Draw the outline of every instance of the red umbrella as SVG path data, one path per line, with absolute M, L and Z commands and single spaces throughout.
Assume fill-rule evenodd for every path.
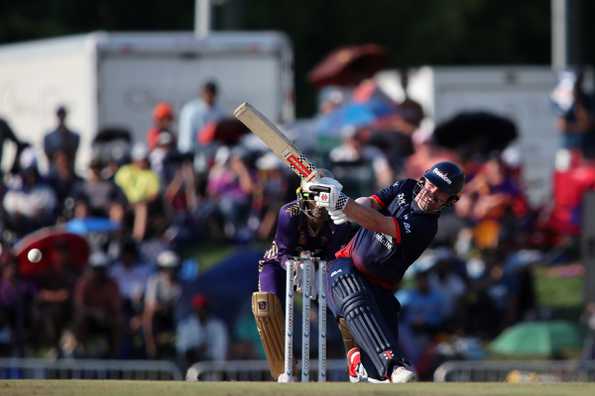
M 308 77 L 310 81 L 319 88 L 328 85 L 351 86 L 356 85 L 365 79 L 371 77 L 386 66 L 388 59 L 387 51 L 381 46 L 374 44 L 365 44 L 353 46 L 341 47 L 332 52 L 322 61 L 311 70 Z
M 28 235 L 19 241 L 14 248 L 14 253 L 17 258 L 19 266 L 19 272 L 24 276 L 37 276 L 42 274 L 49 270 L 53 265 L 54 261 L 58 259 L 58 255 L 66 255 L 65 261 L 70 265 L 72 270 L 79 271 L 87 264 L 90 249 L 87 240 L 82 236 L 68 232 L 60 228 L 54 227 L 48 227 L 39 230 Z M 31 249 L 38 249 L 42 252 L 42 257 L 40 261 L 34 263 L 30 261 L 27 256 Z

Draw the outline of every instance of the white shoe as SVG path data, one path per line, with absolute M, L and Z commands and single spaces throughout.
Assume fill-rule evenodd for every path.
M 416 374 L 415 370 L 412 366 L 402 360 L 398 365 L 394 366 L 390 379 L 390 383 L 404 383 L 416 381 Z
M 377 384 L 386 384 L 390 383 L 390 381 L 389 379 L 385 379 L 383 380 L 371 377 L 368 377 L 367 380 L 368 383 Z
M 296 382 L 296 378 L 293 376 L 291 376 L 286 373 L 281 373 L 283 374 L 280 374 L 277 380 L 278 383 L 291 383 Z

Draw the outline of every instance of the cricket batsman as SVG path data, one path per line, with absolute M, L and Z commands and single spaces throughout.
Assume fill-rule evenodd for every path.
M 284 307 L 286 281 L 285 266 L 286 260 L 299 255 L 301 251 L 310 251 L 312 255 L 326 261 L 334 259 L 334 253 L 347 243 L 354 233 L 354 226 L 344 222 L 338 225 L 331 221 L 325 209 L 315 205 L 314 194 L 307 189 L 304 182 L 297 191 L 297 199 L 286 204 L 280 209 L 275 236 L 271 248 L 266 251 L 263 258 L 259 263 L 259 290 L 252 295 L 252 308 L 258 330 L 266 355 L 272 377 L 277 380 L 284 370 Z M 347 327 L 343 322 L 342 335 L 347 348 L 353 347 L 350 335 L 343 334 Z M 321 176 L 330 175 L 328 170 L 320 170 Z M 335 181 L 330 177 L 324 177 L 320 180 Z
M 362 226 L 347 245 L 336 253 L 336 259 L 329 263 L 326 284 L 328 304 L 335 317 L 344 319 L 357 345 L 348 352 L 350 381 L 356 381 L 403 383 L 416 380 L 415 370 L 398 354 L 398 314 L 401 306 L 394 296 L 394 291 L 406 270 L 431 243 L 437 231 L 437 225 L 440 211 L 458 201 L 466 177 L 459 166 L 451 162 L 439 162 L 426 171 L 419 180 L 407 179 L 401 180 L 369 197 L 363 197 L 353 200 L 341 192 L 342 186 L 337 180 L 326 178 L 308 183 L 305 188 L 315 190 L 326 190 L 315 197 L 317 207 L 327 209 L 334 222 L 340 224 L 348 220 Z

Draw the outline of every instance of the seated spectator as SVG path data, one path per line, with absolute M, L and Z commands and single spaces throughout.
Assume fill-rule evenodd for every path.
M 192 306 L 193 312 L 190 316 L 178 323 L 176 333 L 176 349 L 179 357 L 184 363 L 184 367 L 196 362 L 207 360 L 221 361 L 226 360 L 229 345 L 227 328 L 221 320 L 213 317 L 209 309 L 208 302 L 205 296 L 201 294 L 196 294 L 192 299 Z
M 391 169 L 398 174 L 403 174 L 405 162 L 408 157 L 414 153 L 413 139 L 412 137 L 415 131 L 419 128 L 424 117 L 423 108 L 419 103 L 409 98 L 407 98 L 397 106 L 396 114 L 382 118 L 372 125 L 367 133 L 367 143 L 380 149 L 389 161 Z
M 266 240 L 272 238 L 278 215 L 279 210 L 286 201 L 289 187 L 288 177 L 285 166 L 273 153 L 268 153 L 256 160 L 256 167 L 258 172 L 253 197 L 252 212 L 249 224 L 250 228 L 255 229 L 259 239 Z
M 207 189 L 208 197 L 215 206 L 218 214 L 222 217 L 224 235 L 230 239 L 235 239 L 246 223 L 251 204 L 251 195 L 254 188 L 254 184 L 252 178 L 246 165 L 239 154 L 233 152 L 228 148 L 224 146 L 218 149 L 216 156 L 214 165 L 209 172 Z
M 198 202 L 197 189 L 197 185 L 192 163 L 185 156 L 176 157 L 172 156 L 166 159 L 166 168 L 168 173 L 167 180 L 167 184 L 165 185 L 164 198 L 166 209 L 171 218 L 176 218 L 178 214 L 186 217 L 191 215 L 197 208 Z
M 58 205 L 57 211 L 63 218 L 68 219 L 74 217 L 74 196 L 76 192 L 83 180 L 75 173 L 74 168 L 70 167 L 68 156 L 65 151 L 59 150 L 54 154 L 53 167 L 48 176 L 48 183 L 54 190 L 56 194 Z
M 419 333 L 433 334 L 440 329 L 444 321 L 444 310 L 442 296 L 437 290 L 432 289 L 429 280 L 429 271 L 421 271 L 416 273 L 415 280 L 415 288 L 407 293 L 407 297 L 403 300 L 402 323 L 408 326 Z
M 501 248 L 505 246 L 513 247 L 509 244 L 523 243 L 522 221 L 529 211 L 528 202 L 521 188 L 509 173 L 506 166 L 500 157 L 494 157 L 487 161 L 473 179 L 466 185 L 460 200 L 455 207 L 458 215 L 469 220 L 473 224 L 475 245 L 480 249 L 492 249 Z
M 2 204 L 3 210 L 3 220 L 5 227 L 16 233 L 17 237 L 21 237 L 42 227 L 54 224 L 56 220 L 57 199 L 53 190 L 43 179 L 38 171 L 35 153 L 31 147 L 23 151 L 20 160 L 20 170 L 16 178 L 9 181 L 8 189 L 4 195 Z
M 0 254 L 0 356 L 15 356 L 23 357 L 25 349 L 25 342 L 29 341 L 25 330 L 30 328 L 30 308 L 35 292 L 35 288 L 31 283 L 19 278 L 17 272 L 17 265 L 16 258 L 9 252 L 9 248 L 0 246 L 1 251 Z
M 90 269 L 76 284 L 75 299 L 75 336 L 80 346 L 88 351 L 92 336 L 99 336 L 103 339 L 107 339 L 109 344 L 109 356 L 115 357 L 119 351 L 121 331 L 121 303 L 118 285 L 107 273 L 109 261 L 109 257 L 100 250 L 91 254 L 89 259 Z
M 159 175 L 162 182 L 163 183 L 166 176 L 165 162 L 167 157 L 177 152 L 174 133 L 168 130 L 161 130 L 157 138 L 154 149 L 150 151 L 149 157 L 150 167 Z
M 393 182 L 393 174 L 387 159 L 381 151 L 374 147 L 365 145 L 360 141 L 361 137 L 359 137 L 355 128 L 348 128 L 343 131 L 342 136 L 343 140 L 341 145 L 331 150 L 329 154 L 329 158 L 331 162 L 331 170 L 342 183 L 344 186 L 344 191 L 351 196 L 364 196 L 371 191 L 375 191 L 389 185 Z
M 158 175 L 150 168 L 148 158 L 149 153 L 143 143 L 138 143 L 133 147 L 131 155 L 132 163 L 122 166 L 115 175 L 115 180 L 118 185 L 123 191 L 129 203 L 134 204 L 151 201 L 157 197 L 160 187 Z
M 72 257 L 67 245 L 56 243 L 53 247 L 48 258 L 50 264 L 45 269 L 41 275 L 36 281 L 38 291 L 35 297 L 33 309 L 34 309 L 35 334 L 39 335 L 35 340 L 41 346 L 50 348 L 50 354 L 58 354 L 60 350 L 60 340 L 65 329 L 71 324 L 72 316 L 72 301 L 74 288 L 78 275 L 73 269 Z
M 88 171 L 86 177 L 77 187 L 75 193 L 75 217 L 79 218 L 92 217 L 108 217 L 116 223 L 121 224 L 124 216 L 124 208 L 127 202 L 124 194 L 120 188 L 112 181 L 104 178 L 102 174 L 103 165 L 99 158 L 93 158 L 90 162 Z
M 415 288 L 403 290 L 397 293 L 397 298 L 402 306 L 402 310 L 400 314 L 399 331 L 399 345 L 406 357 L 415 365 L 417 365 L 425 351 L 431 343 L 434 336 L 441 330 L 444 323 L 442 295 L 439 292 L 431 288 L 429 282 L 429 275 L 428 271 L 421 271 L 416 273 L 415 280 Z
M 132 233 L 135 239 L 140 240 L 144 239 L 147 229 L 149 205 L 155 202 L 159 195 L 160 187 L 159 177 L 154 171 L 150 169 L 148 159 L 148 152 L 145 145 L 141 143 L 134 145 L 131 153 L 132 163 L 121 167 L 115 175 L 116 184 L 122 189 L 129 203 L 133 206 L 134 212 L 134 221 Z
M 442 303 L 442 315 L 445 321 L 453 320 L 455 322 L 459 314 L 461 303 L 466 291 L 466 286 L 464 277 L 457 271 L 456 265 L 460 262 L 455 256 L 443 253 L 439 253 L 435 263 L 429 274 L 429 287 L 441 295 Z M 456 326 L 458 323 L 452 323 Z
M 183 220 L 176 217 L 190 217 L 192 212 L 197 208 L 198 199 L 197 194 L 197 188 L 193 165 L 193 156 L 188 154 L 182 154 L 178 152 L 175 142 L 175 138 L 171 132 L 167 131 L 162 131 L 159 137 L 158 146 L 150 153 L 151 168 L 159 174 L 160 182 L 163 187 L 165 209 L 170 221 Z
M 180 261 L 179 255 L 169 249 L 160 253 L 157 257 L 158 273 L 150 277 L 147 283 L 145 294 L 145 302 L 143 318 L 143 326 L 145 337 L 145 342 L 147 355 L 152 358 L 161 357 L 171 354 L 171 347 L 173 347 L 173 341 L 175 330 L 175 320 L 174 315 L 175 307 L 181 294 L 181 287 L 177 277 Z
M 129 309 L 134 311 L 143 304 L 143 298 L 147 282 L 152 270 L 148 264 L 140 260 L 137 244 L 133 239 L 126 239 L 122 244 L 120 255 L 120 259 L 115 262 L 110 269 L 110 275 L 117 283 L 125 305 Z
M 150 152 L 152 152 L 158 145 L 159 136 L 162 131 L 172 131 L 174 116 L 173 110 L 170 104 L 166 102 L 159 102 L 155 107 L 153 111 L 153 126 L 147 131 L 147 144 Z
M 472 279 L 469 285 L 470 292 L 467 297 L 466 304 L 464 308 L 466 313 L 466 333 L 476 335 L 486 339 L 490 339 L 496 336 L 500 331 L 522 319 L 529 310 L 534 309 L 535 299 L 531 274 L 527 268 L 510 271 L 503 264 L 503 258 L 491 252 L 483 254 L 482 261 L 486 268 L 479 277 Z
M 139 350 L 139 345 L 142 345 L 142 330 L 144 303 L 144 294 L 147 281 L 152 272 L 151 266 L 140 258 L 138 247 L 134 239 L 130 238 L 124 240 L 121 244 L 119 258 L 110 269 L 110 275 L 117 283 L 122 297 L 123 325 L 122 352 L 124 356 L 129 356 L 139 357 L 143 356 L 144 352 Z

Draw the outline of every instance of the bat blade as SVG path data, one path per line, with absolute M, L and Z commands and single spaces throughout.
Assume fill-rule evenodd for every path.
M 278 127 L 265 116 L 248 103 L 244 102 L 236 108 L 233 114 L 239 120 L 264 142 L 271 150 L 274 154 L 284 162 L 299 176 L 304 180 L 311 181 L 318 178 L 318 170 L 293 144 Z

